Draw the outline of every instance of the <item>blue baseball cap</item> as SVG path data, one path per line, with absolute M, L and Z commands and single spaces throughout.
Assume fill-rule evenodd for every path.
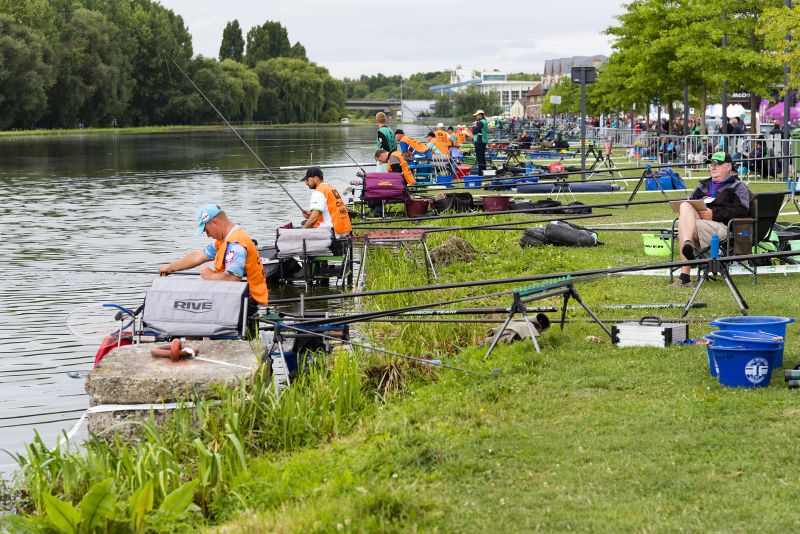
M 201 207 L 197 217 L 198 225 L 198 230 L 196 234 L 196 238 L 202 235 L 205 229 L 206 223 L 215 217 L 224 210 L 219 205 L 215 204 L 208 204 Z

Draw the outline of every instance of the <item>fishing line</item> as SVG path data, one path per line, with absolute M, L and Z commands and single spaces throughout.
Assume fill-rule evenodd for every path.
M 163 53 L 174 63 L 176 67 L 208 103 L 224 122 L 234 133 L 240 141 L 250 152 L 267 172 L 269 173 L 276 183 L 299 209 L 304 210 L 301 206 L 271 171 L 254 150 L 250 146 L 217 108 L 196 84 L 168 53 Z

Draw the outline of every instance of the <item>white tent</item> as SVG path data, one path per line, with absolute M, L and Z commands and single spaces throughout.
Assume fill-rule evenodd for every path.
M 525 114 L 525 108 L 518 99 L 510 108 L 510 113 L 511 117 L 519 118 L 523 118 Z
M 730 104 L 727 108 L 727 117 L 738 117 L 748 113 L 748 110 L 739 104 Z M 722 118 L 722 104 L 714 104 L 708 106 L 706 109 L 706 117 L 713 118 Z

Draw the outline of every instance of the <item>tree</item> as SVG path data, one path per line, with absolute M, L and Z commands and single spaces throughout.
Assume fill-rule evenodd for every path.
M 234 20 L 227 23 L 226 27 L 224 28 L 219 53 L 219 60 L 231 59 L 238 62 L 243 61 L 244 49 L 244 40 L 238 20 Z
M 756 33 L 765 39 L 767 49 L 771 51 L 772 58 L 779 63 L 786 63 L 790 69 L 789 76 L 789 87 L 795 89 L 800 88 L 800 41 L 798 37 L 800 33 L 800 5 L 796 5 L 791 9 L 784 7 L 773 7 L 765 11 Z M 787 35 L 793 36 L 790 40 L 785 39 Z
M 110 125 L 113 119 L 125 111 L 130 97 L 131 81 L 130 66 L 125 52 L 120 48 L 119 29 L 102 14 L 83 8 L 77 8 L 62 31 L 56 73 L 56 81 L 49 93 L 49 110 L 46 120 L 50 126 L 69 127 L 79 119 L 89 125 Z
M 305 47 L 298 41 L 294 44 L 290 50 L 289 57 L 299 59 L 308 60 Z
M 328 71 L 312 62 L 291 58 L 275 58 L 268 61 L 259 61 L 254 70 L 259 79 L 262 89 L 259 99 L 256 115 L 257 120 L 285 123 L 294 122 L 331 122 L 338 121 L 344 111 L 345 91 L 343 83 L 331 77 Z
M 481 93 L 476 87 L 469 87 L 466 91 L 459 93 L 455 96 L 454 109 L 454 114 L 458 117 L 469 119 L 475 111 L 482 108 L 487 116 L 498 115 L 503 111 L 499 101 L 499 98 L 496 92 L 492 92 L 485 94 Z
M 247 33 L 247 47 L 245 61 L 248 66 L 253 67 L 260 61 L 264 61 L 279 57 L 289 57 L 291 49 L 286 28 L 279 22 L 271 21 L 267 21 L 260 26 L 255 26 Z
M 7 15 L 0 14 L 0 89 L 0 128 L 5 129 L 10 127 L 31 128 L 45 112 L 47 104 L 47 90 L 53 83 L 52 68 L 44 62 L 46 44 L 39 36 Z
M 451 98 L 449 95 L 441 95 L 436 99 L 435 108 L 435 113 L 437 117 L 450 117 L 452 113 L 453 109 Z

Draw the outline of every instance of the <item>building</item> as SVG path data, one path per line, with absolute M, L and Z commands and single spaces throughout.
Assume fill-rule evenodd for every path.
M 548 60 L 545 61 L 544 69 L 542 75 L 542 84 L 545 91 L 565 77 L 570 78 L 572 67 L 577 67 L 581 66 L 598 68 L 608 60 L 607 56 L 601 55 L 595 55 L 593 56 L 574 56 L 570 58 L 563 58 Z
M 526 92 L 524 101 L 525 111 L 525 117 L 531 119 L 540 119 L 542 116 L 541 110 L 543 98 L 543 83 L 537 83 L 533 88 Z
M 473 77 L 473 72 L 459 66 L 451 73 L 450 84 L 437 85 L 429 88 L 431 92 L 441 95 L 452 95 L 463 91 L 472 86 L 476 86 L 481 93 L 485 94 L 496 92 L 498 96 L 500 105 L 505 113 L 510 113 L 511 108 L 518 100 L 522 106 L 526 106 L 525 97 L 526 93 L 540 83 L 535 81 L 508 81 L 507 74 L 499 71 L 482 72 L 479 78 Z

